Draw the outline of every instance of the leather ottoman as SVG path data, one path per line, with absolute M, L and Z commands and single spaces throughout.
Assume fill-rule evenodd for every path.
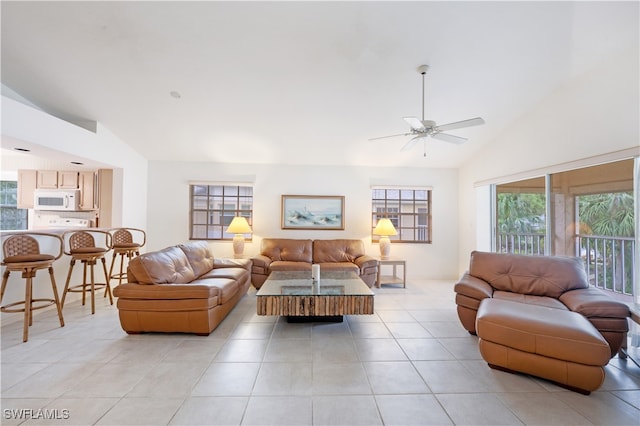
M 476 327 L 481 355 L 490 367 L 504 371 L 525 373 L 552 381 L 561 386 L 580 393 L 587 394 L 601 386 L 605 378 L 604 367 L 610 359 L 610 348 L 607 342 L 593 325 L 583 315 L 567 310 L 492 298 L 483 300 L 479 307 L 476 322 Z

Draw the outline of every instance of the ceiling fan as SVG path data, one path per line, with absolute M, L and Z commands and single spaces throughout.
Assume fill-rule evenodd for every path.
M 417 70 L 422 76 L 422 118 L 421 120 L 416 117 L 402 117 L 409 125 L 412 131 L 405 133 L 373 138 L 369 141 L 401 136 L 414 136 L 401 149 L 402 152 L 410 149 L 421 139 L 424 143 L 429 136 L 447 142 L 459 144 L 463 143 L 468 140 L 465 138 L 445 133 L 443 131 L 453 130 L 477 125 L 481 125 L 485 123 L 483 119 L 479 117 L 474 118 L 442 125 L 437 125 L 435 121 L 424 119 L 424 103 L 425 92 L 424 87 L 425 75 L 429 68 L 429 65 L 421 65 Z

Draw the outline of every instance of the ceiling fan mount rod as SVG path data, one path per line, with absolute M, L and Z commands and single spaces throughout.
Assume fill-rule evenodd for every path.
M 424 123 L 425 97 L 425 75 L 429 68 L 429 66 L 427 65 L 422 65 L 417 68 L 417 70 L 422 76 L 422 120 Z

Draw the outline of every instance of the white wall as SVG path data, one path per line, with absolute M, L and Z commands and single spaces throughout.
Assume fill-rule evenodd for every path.
M 639 53 L 637 46 L 604 60 L 596 69 L 572 81 L 549 96 L 506 129 L 502 134 L 478 153 L 475 158 L 460 168 L 460 181 L 459 192 L 461 212 L 459 225 L 460 229 L 459 272 L 468 268 L 469 252 L 477 248 L 480 240 L 485 241 L 490 230 L 478 228 L 481 220 L 485 228 L 489 200 L 477 200 L 474 187 L 478 182 L 495 180 L 499 181 L 501 177 L 518 174 L 524 177 L 526 171 L 536 171 L 536 175 L 544 168 L 562 168 L 562 164 L 625 150 L 638 150 L 640 139 Z
M 149 191 L 148 250 L 158 249 L 189 240 L 189 181 L 254 181 L 254 202 L 253 241 L 245 243 L 245 254 L 249 256 L 259 253 L 261 239 L 267 237 L 324 239 L 335 238 L 354 238 L 363 240 L 368 254 L 379 256 L 379 245 L 371 243 L 370 233 L 371 219 L 371 185 L 431 186 L 433 197 L 433 244 L 392 243 L 392 256 L 405 258 L 407 262 L 407 275 L 411 278 L 451 279 L 457 275 L 458 232 L 457 171 L 453 169 L 384 168 L 315 166 L 264 165 L 168 162 L 149 162 Z M 281 198 L 282 194 L 295 195 L 345 195 L 345 229 L 341 231 L 281 230 Z M 215 256 L 232 256 L 232 245 L 230 241 L 210 243 Z

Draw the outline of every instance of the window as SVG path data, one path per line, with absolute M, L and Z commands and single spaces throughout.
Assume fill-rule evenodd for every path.
M 404 242 L 431 243 L 431 190 L 422 188 L 372 188 L 372 241 L 377 242 L 379 237 L 373 234 L 374 228 L 380 218 L 389 218 L 399 234 L 389 238 L 394 241 Z
M 253 187 L 241 185 L 207 185 L 195 184 L 190 186 L 190 215 L 191 219 L 190 230 L 190 239 L 221 240 L 232 240 L 235 235 L 224 232 L 235 216 L 245 216 L 250 225 L 252 224 L 253 198 Z
M 28 209 L 17 209 L 17 181 L 0 181 L 0 230 L 24 230 L 28 229 Z
M 546 227 L 546 205 L 545 180 L 544 176 L 498 185 L 496 187 L 496 252 L 536 255 L 543 255 L 545 251 Z

